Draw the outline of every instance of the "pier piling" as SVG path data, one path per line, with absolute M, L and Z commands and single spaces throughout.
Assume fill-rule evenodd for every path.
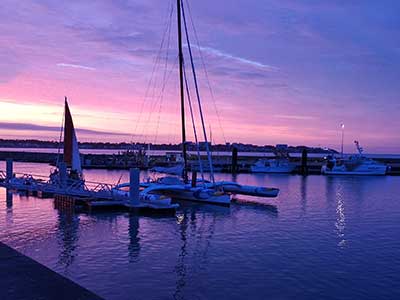
M 140 178 L 139 173 L 140 175 L 140 170 L 137 168 L 131 168 L 130 171 L 130 190 L 129 194 L 130 200 L 129 198 L 131 206 L 139 205 L 139 186 Z
M 301 162 L 301 174 L 304 176 L 308 175 L 308 168 L 307 163 L 308 157 L 308 153 L 306 149 L 303 149 L 302 153 Z
M 235 147 L 233 147 L 232 151 L 232 155 L 231 172 L 232 174 L 236 174 L 237 172 L 237 168 L 238 170 L 237 166 L 238 154 L 238 149 Z
M 6 181 L 8 181 L 12 179 L 13 175 L 13 160 L 9 158 L 6 161 Z
M 192 179 L 191 183 L 192 187 L 196 187 L 197 183 L 197 173 L 196 171 L 192 171 Z
M 8 189 L 6 191 L 6 206 L 7 208 L 11 208 L 13 205 L 13 196 L 12 192 Z

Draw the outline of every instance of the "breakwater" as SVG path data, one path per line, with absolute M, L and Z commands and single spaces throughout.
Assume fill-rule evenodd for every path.
M 126 169 L 133 168 L 148 169 L 154 166 L 161 166 L 170 164 L 169 157 L 169 152 L 165 151 L 148 155 L 139 159 L 134 155 L 129 155 L 129 153 L 97 153 L 93 154 L 87 152 L 81 155 L 81 160 L 85 169 Z M 11 157 L 14 161 L 21 162 L 46 163 L 55 165 L 59 156 L 56 152 L 39 152 L 17 151 L 0 151 L 0 160 L 5 160 Z M 238 152 L 237 163 L 237 173 L 249 173 L 251 165 L 255 163 L 257 159 L 273 157 L 271 153 L 257 152 Z M 228 152 L 219 152 L 213 154 L 213 159 L 214 165 L 219 172 L 232 172 L 232 153 Z M 394 155 L 381 155 L 367 155 L 367 156 L 390 166 L 389 175 L 400 175 L 400 156 Z M 307 156 L 307 170 L 309 174 L 319 174 L 324 161 L 325 154 L 312 153 Z M 302 164 L 301 153 L 290 153 L 290 160 L 296 164 L 295 173 L 301 173 L 302 169 Z M 189 166 L 196 166 L 196 159 L 193 158 L 190 162 Z M 202 160 L 206 161 L 205 154 Z

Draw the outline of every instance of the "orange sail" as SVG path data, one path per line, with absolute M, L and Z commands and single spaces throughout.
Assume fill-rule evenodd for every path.
M 82 171 L 80 158 L 78 144 L 75 129 L 73 123 L 72 116 L 68 105 L 67 98 L 65 98 L 64 134 L 64 161 L 69 168 L 78 172 Z

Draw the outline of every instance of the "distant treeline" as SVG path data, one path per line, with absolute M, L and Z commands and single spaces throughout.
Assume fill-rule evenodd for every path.
M 236 147 L 239 151 L 252 152 L 274 152 L 278 150 L 282 151 L 282 149 L 288 152 L 301 152 L 305 149 L 310 153 L 322 153 L 333 152 L 337 153 L 337 151 L 330 149 L 326 149 L 318 147 L 294 146 L 276 145 L 278 146 L 268 145 L 261 146 L 257 145 L 238 143 L 228 143 L 224 144 L 220 144 L 212 145 L 212 151 L 232 151 L 233 147 Z M 55 148 L 62 147 L 64 146 L 57 141 L 45 141 L 29 139 L 24 140 L 0 139 L 0 147 L 7 148 Z M 118 143 L 102 142 L 79 142 L 79 147 L 82 149 L 111 149 L 132 150 L 143 149 L 148 150 L 149 144 L 141 143 L 132 143 L 122 142 Z M 150 144 L 150 148 L 152 150 L 168 150 L 177 151 L 181 150 L 181 144 Z M 196 151 L 196 146 L 193 142 L 188 142 L 187 147 L 189 151 Z M 205 143 L 200 143 L 201 150 L 205 150 Z

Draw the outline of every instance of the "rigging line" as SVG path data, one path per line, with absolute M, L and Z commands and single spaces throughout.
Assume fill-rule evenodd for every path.
M 60 157 L 61 146 L 61 143 L 63 136 L 64 123 L 65 113 L 65 104 L 64 107 L 63 113 L 62 117 L 62 120 L 59 139 L 58 148 L 57 156 L 56 167 L 60 166 L 59 165 Z
M 188 48 L 191 64 L 196 93 L 199 109 L 201 120 L 203 132 L 207 154 L 210 170 L 210 178 L 213 183 L 215 183 L 213 168 L 212 159 L 210 155 L 209 147 L 205 125 L 204 117 L 203 115 L 200 97 L 199 91 L 196 74 L 193 58 L 190 43 L 187 27 L 184 9 L 183 1 L 182 0 L 181 4 L 183 20 Z
M 145 95 L 141 104 L 141 105 L 138 122 L 137 120 L 133 134 L 131 134 L 131 139 L 133 139 L 133 136 L 136 135 L 138 127 L 141 121 L 144 107 L 147 98 L 149 94 L 150 88 L 154 79 L 154 75 L 159 61 L 161 58 L 161 52 L 163 48 L 166 32 L 167 34 L 168 27 L 166 27 L 166 28 L 163 34 L 163 37 L 155 59 L 150 78 L 149 82 L 146 89 Z M 174 8 L 173 4 L 171 2 L 171 8 L 169 16 L 169 18 L 171 21 Z M 165 21 L 165 26 L 167 26 L 167 24 L 168 20 Z
M 149 135 L 151 134 L 149 125 L 147 126 L 150 121 L 157 106 L 159 102 L 159 99 L 157 95 L 159 76 L 155 76 L 155 78 L 152 86 L 152 90 L 150 98 L 151 102 L 150 103 L 147 120 L 143 125 L 141 135 L 145 144 L 149 142 Z M 169 16 L 169 21 L 166 25 L 166 30 L 164 33 L 162 47 L 162 51 L 164 50 L 165 38 L 168 31 L 169 33 L 171 29 L 170 29 L 172 21 L 173 6 L 171 6 L 171 8 Z M 161 68 L 161 62 L 162 56 L 160 51 L 158 59 L 157 64 L 157 66 Z M 164 68 L 164 72 L 166 72 L 165 70 Z
M 198 51 L 200 55 L 200 59 L 202 63 L 203 68 L 207 84 L 211 97 L 216 114 L 219 125 L 225 144 L 227 143 L 226 137 L 224 131 L 221 120 L 220 113 L 217 107 L 216 102 L 209 78 L 208 73 L 204 59 L 201 49 L 201 48 L 196 28 L 194 24 L 189 3 L 188 1 L 186 4 L 189 12 L 189 16 L 193 30 L 194 34 L 197 44 Z
M 200 155 L 200 150 L 197 133 L 194 116 L 193 112 L 191 99 L 190 95 L 189 86 L 187 79 L 186 73 L 186 69 L 184 66 L 183 70 L 184 78 L 186 89 L 188 102 L 189 106 L 193 129 L 195 140 L 197 153 L 199 164 L 200 171 L 201 173 L 202 181 L 205 187 L 205 183 L 204 176 L 203 167 Z
M 160 103 L 159 113 L 158 118 L 160 118 L 160 112 L 163 99 L 163 97 L 162 95 L 164 94 L 165 88 L 171 77 L 171 75 L 177 64 L 178 58 L 176 58 L 174 65 L 173 64 L 171 69 L 172 70 L 170 70 L 165 82 L 164 82 L 161 90 L 159 94 L 156 99 L 158 99 L 157 100 L 152 107 L 148 116 L 148 118 L 146 124 L 149 124 L 150 121 L 154 111 L 158 103 Z M 146 141 L 149 135 L 149 132 L 147 131 L 145 135 L 145 139 Z
M 156 130 L 154 142 L 155 143 L 157 142 L 160 119 L 160 118 L 164 97 L 164 92 L 166 84 L 167 73 L 168 67 L 170 47 L 171 34 L 172 20 L 172 12 L 171 10 L 170 18 L 168 36 L 166 50 L 163 79 L 163 84 L 161 96 L 161 100 L 159 108 L 158 115 Z
M 143 136 L 143 141 L 145 144 L 148 139 L 149 134 L 148 127 L 146 127 L 150 121 L 153 112 L 156 108 L 157 104 L 159 103 L 159 99 L 156 95 L 157 78 L 158 77 L 154 76 L 153 85 L 149 84 L 149 86 L 148 90 L 150 90 L 150 86 L 152 88 L 152 92 L 150 97 L 149 97 L 152 101 L 150 104 L 150 110 L 146 121 L 143 125 L 141 133 L 142 138 Z M 154 72 L 159 65 L 161 60 L 161 55 L 164 45 L 167 32 L 171 30 L 170 28 L 172 24 L 173 5 L 172 7 L 171 5 L 171 9 L 169 17 L 169 22 L 165 25 L 167 25 L 166 29 L 164 33 L 161 45 L 159 52 L 157 56 L 157 60 L 154 69 L 153 70 Z

